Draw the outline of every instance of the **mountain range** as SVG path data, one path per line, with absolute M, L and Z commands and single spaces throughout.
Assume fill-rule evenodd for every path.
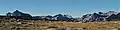
M 17 10 L 12 13 L 9 12 L 6 14 L 7 16 L 22 16 L 23 20 L 24 18 L 27 18 L 27 19 L 38 19 L 39 20 L 39 19 L 42 19 L 42 20 L 54 20 L 54 21 L 90 21 L 90 22 L 93 22 L 93 21 L 119 21 L 120 20 L 120 12 L 115 12 L 115 11 L 108 11 L 108 12 L 98 12 L 98 13 L 93 13 L 93 14 L 85 14 L 85 15 L 83 15 L 82 17 L 79 18 L 73 18 L 72 16 L 69 15 L 57 14 L 57 15 L 54 15 L 54 16 L 48 15 L 48 16 L 32 16 L 33 15 L 27 14 L 27 13 L 23 13 Z M 30 17 L 30 18 L 29 17 Z M 31 18 L 32 17 L 32 18 Z

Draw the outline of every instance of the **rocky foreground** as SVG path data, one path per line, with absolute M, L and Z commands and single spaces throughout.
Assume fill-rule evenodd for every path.
M 116 21 L 104 22 L 89 22 L 85 23 L 79 22 L 68 22 L 54 21 L 40 21 L 28 20 L 30 21 L 26 20 L 28 21 L 1 21 L 0 24 L 0 30 L 120 30 L 120 21 Z

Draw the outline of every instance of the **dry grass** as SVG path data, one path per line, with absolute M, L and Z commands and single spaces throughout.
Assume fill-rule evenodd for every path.
M 0 22 L 0 30 L 120 30 L 120 21 L 116 21 L 106 22 L 89 22 L 85 23 L 75 22 L 66 22 L 56 21 L 52 22 L 48 21 L 29 21 L 23 22 L 25 21 L 19 22 L 15 22 L 17 21 L 13 22 Z

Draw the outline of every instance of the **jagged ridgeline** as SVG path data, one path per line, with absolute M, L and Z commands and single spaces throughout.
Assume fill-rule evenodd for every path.
M 49 15 L 47 16 L 33 16 L 29 14 L 21 12 L 18 10 L 15 11 L 11 13 L 11 12 L 6 13 L 6 16 L 2 16 L 1 15 L 1 19 L 5 19 L 2 17 L 5 17 L 7 20 L 12 19 L 18 19 L 31 20 L 45 20 L 58 21 L 71 21 L 75 20 L 72 16 L 68 15 L 58 14 L 54 16 Z
M 74 22 L 78 21 L 76 22 L 81 21 L 90 21 L 88 22 L 97 21 L 116 21 L 120 20 L 120 12 L 108 11 L 110 12 L 101 12 L 90 14 L 83 15 L 81 18 L 73 18 L 72 16 L 68 15 L 59 14 L 52 16 L 51 15 L 45 16 L 33 16 L 27 13 L 25 13 L 21 12 L 17 10 L 11 13 L 11 12 L 6 13 L 6 15 L 2 16 L 0 16 L 0 19 L 4 19 L 8 20 L 13 19 L 17 19 L 30 20 L 42 20 L 55 21 L 76 21 Z
M 17 10 L 11 13 L 11 12 L 6 13 L 6 15 L 8 18 L 6 19 L 14 19 L 12 18 L 19 19 L 32 19 L 32 16 L 29 14 L 20 12 L 20 11 Z
M 83 15 L 82 20 L 87 21 L 119 21 L 120 19 L 120 12 L 108 11 L 110 12 L 101 12 L 90 14 Z

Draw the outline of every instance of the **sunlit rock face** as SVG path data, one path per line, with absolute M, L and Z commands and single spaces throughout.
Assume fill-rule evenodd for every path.
M 98 19 L 102 16 L 96 13 L 95 13 L 91 15 L 89 19 L 89 20 L 96 21 L 98 20 L 96 19 Z
M 50 20 L 54 20 L 52 18 L 54 17 L 49 15 L 47 17 L 46 15 L 44 19 Z
M 65 15 L 59 14 L 52 17 L 56 20 L 73 20 L 73 17 L 68 15 Z
M 12 13 L 14 17 L 15 16 L 22 16 L 23 14 L 23 13 L 17 10 Z
M 36 19 L 40 19 L 49 20 L 62 21 L 74 21 L 76 19 L 72 17 L 73 16 L 68 15 L 56 14 L 58 15 L 50 16 L 52 15 L 44 16 L 33 16 L 35 20 Z
M 113 14 L 107 17 L 107 20 L 110 21 L 114 21 L 118 20 L 116 21 L 120 20 L 120 13 L 116 13 L 118 14 Z
M 90 14 L 83 15 L 82 19 L 84 20 L 91 21 L 99 21 L 112 20 L 120 20 L 120 13 L 118 12 L 110 11 L 105 13 L 101 12 Z
M 106 21 L 116 20 L 120 20 L 120 13 L 118 12 L 111 11 L 107 12 L 101 12 L 90 14 L 86 14 L 84 15 L 80 18 L 73 18 L 72 16 L 68 15 L 59 14 L 52 16 L 51 15 L 45 16 L 32 16 L 29 14 L 20 12 L 20 11 L 17 10 L 13 12 L 14 13 L 9 12 L 5 15 L 10 16 L 17 16 L 15 17 L 20 16 L 22 18 L 24 18 L 29 19 L 27 18 L 36 19 L 41 19 L 48 20 L 52 20 L 65 21 L 77 21 L 75 20 L 79 21 L 77 20 L 82 21 L 105 21 L 108 20 Z
M 13 13 L 9 12 L 5 14 L 8 16 L 12 16 L 12 14 Z
M 20 12 L 20 11 L 17 10 L 12 13 L 9 12 L 5 15 L 10 16 L 17 16 L 15 17 L 20 16 L 22 18 L 28 18 L 26 19 L 31 18 L 33 17 L 29 14 Z
M 107 20 L 110 20 L 117 19 L 117 16 L 114 14 L 110 15 L 112 16 L 107 17 Z
M 15 16 L 32 16 L 29 14 L 20 12 L 20 11 L 17 10 L 12 13 L 14 17 Z
M 93 14 L 87 14 L 82 16 L 82 20 L 90 20 L 88 18 Z
M 117 16 L 118 19 L 120 19 L 120 13 L 118 13 Z
M 108 15 L 117 14 L 119 13 L 114 11 L 110 11 L 106 13 Z

